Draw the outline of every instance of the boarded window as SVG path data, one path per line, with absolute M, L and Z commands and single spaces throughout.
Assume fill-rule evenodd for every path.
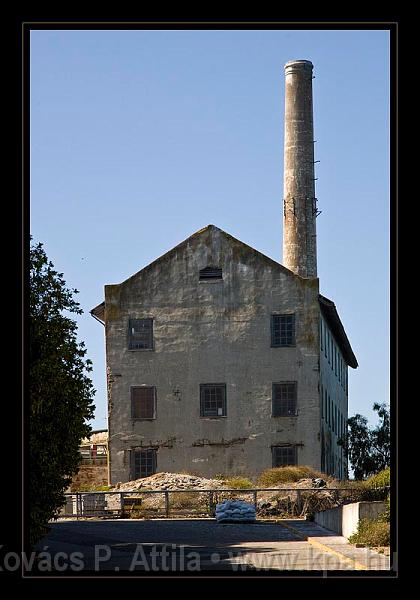
M 153 319 L 149 318 L 144 319 L 129 319 L 129 349 L 136 350 L 149 349 L 153 349 Z
M 226 384 L 200 384 L 200 417 L 219 417 L 226 416 L 227 412 L 226 409 Z
M 272 417 L 290 416 L 296 415 L 297 387 L 297 382 L 283 382 L 281 383 L 274 383 L 272 389 Z
M 271 343 L 272 347 L 280 347 L 295 346 L 295 314 L 273 314 L 271 317 Z
M 279 467 L 297 464 L 297 451 L 296 446 L 287 446 L 272 446 L 272 467 Z
M 156 473 L 157 466 L 156 449 L 149 449 L 131 451 L 132 461 L 131 468 L 132 470 L 131 475 L 132 479 L 136 479 L 140 478 L 147 477 Z
M 140 386 L 131 388 L 131 410 L 132 418 L 137 419 L 154 419 L 156 415 L 156 391 L 155 387 L 150 387 Z
M 222 269 L 218 267 L 213 267 L 209 266 L 205 268 L 204 268 L 199 271 L 199 279 L 202 280 L 218 279 L 222 279 Z

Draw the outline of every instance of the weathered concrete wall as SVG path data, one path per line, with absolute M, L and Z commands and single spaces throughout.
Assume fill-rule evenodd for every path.
M 312 88 L 312 62 L 303 60 L 286 62 L 285 69 L 285 126 L 284 149 L 284 198 L 283 241 L 283 265 L 303 277 L 317 277 L 316 236 L 316 209 L 314 167 L 314 142 Z
M 129 449 L 157 447 L 157 471 L 191 470 L 210 476 L 220 473 L 255 475 L 272 466 L 271 445 L 285 443 L 298 444 L 298 463 L 320 468 L 319 333 L 318 279 L 304 280 L 213 226 L 209 226 L 120 285 L 105 286 L 106 347 L 108 380 L 110 469 L 112 483 L 130 479 Z M 203 383 L 227 383 L 227 417 L 200 418 L 199 386 Z M 157 419 L 150 421 L 136 421 L 131 419 L 130 386 L 143 384 L 157 387 Z M 297 381 L 298 395 L 298 417 L 271 417 L 272 382 Z M 277 311 L 296 314 L 296 347 L 271 349 L 270 314 Z M 128 318 L 154 318 L 154 350 L 128 351 Z M 209 265 L 217 265 L 223 268 L 223 281 L 199 281 L 199 270 Z
M 314 516 L 314 521 L 318 524 L 347 538 L 356 533 L 358 525 L 360 519 L 375 519 L 380 514 L 385 511 L 386 506 L 385 502 L 377 501 L 372 502 L 360 502 L 344 505 L 336 508 L 318 512 Z
M 338 478 L 346 478 L 347 461 L 342 447 L 337 442 L 346 433 L 348 413 L 348 368 L 339 347 L 324 318 L 320 316 L 320 387 L 322 399 L 321 416 L 321 433 L 323 445 L 324 471 Z M 332 413 L 329 417 L 325 399 L 325 394 L 331 401 Z M 338 418 L 336 423 L 336 408 Z

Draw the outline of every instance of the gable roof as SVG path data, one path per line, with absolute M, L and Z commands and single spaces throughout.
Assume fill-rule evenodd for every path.
M 211 223 L 205 227 L 197 231 L 180 243 L 150 263 L 122 282 L 122 285 L 135 277 L 140 273 L 148 270 L 160 263 L 168 259 L 178 251 L 182 249 L 194 240 L 208 232 L 213 232 L 218 231 L 228 239 L 236 244 L 240 244 L 245 249 L 249 252 L 257 256 L 269 264 L 278 268 L 287 274 L 293 277 L 301 277 L 285 267 L 281 264 L 241 241 Z M 90 314 L 102 322 L 104 319 L 105 303 L 102 302 L 90 311 Z
M 301 277 L 285 267 L 280 263 L 262 253 L 214 225 L 210 224 L 199 230 L 174 247 L 122 282 L 123 284 L 140 273 L 149 269 L 169 258 L 178 251 L 182 249 L 194 240 L 208 232 L 220 232 L 225 238 L 234 243 L 241 245 L 244 249 L 258 257 L 271 265 L 281 269 L 284 273 L 294 277 Z
M 208 232 L 213 232 L 217 231 L 224 235 L 228 240 L 240 245 L 247 251 L 258 257 L 268 264 L 276 267 L 288 275 L 300 279 L 304 279 L 282 265 L 282 264 L 267 256 L 212 224 L 210 224 L 199 230 L 174 247 L 122 282 L 124 283 L 135 277 L 140 273 L 147 270 L 168 259 L 178 251 L 182 249 L 194 240 Z M 334 303 L 326 297 L 319 294 L 319 302 L 321 311 L 333 334 L 348 365 L 353 368 L 357 368 L 358 364 L 343 326 Z M 103 301 L 91 310 L 90 314 L 99 321 L 104 324 L 105 320 L 105 302 Z
M 358 368 L 358 363 L 352 349 L 344 328 L 337 311 L 335 304 L 329 299 L 319 293 L 319 301 L 321 312 L 329 326 L 339 346 L 345 360 L 350 367 L 354 368 Z

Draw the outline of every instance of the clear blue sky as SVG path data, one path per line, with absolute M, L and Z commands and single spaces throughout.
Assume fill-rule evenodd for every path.
M 85 312 L 78 320 L 80 340 L 84 340 L 94 365 L 93 380 L 97 392 L 94 428 L 106 428 L 106 399 L 104 329 L 88 312 L 104 299 L 103 285 L 119 283 L 205 225 L 212 223 L 276 260 L 282 261 L 284 63 L 291 59 L 310 59 L 314 65 L 314 112 L 316 175 L 316 193 L 321 213 L 318 219 L 318 268 L 321 292 L 335 302 L 360 365 L 356 371 L 349 369 L 349 414 L 360 412 L 371 418 L 373 402 L 389 402 L 389 35 L 388 31 L 278 31 L 56 31 L 31 31 L 31 232 L 35 240 L 43 242 L 49 258 L 64 275 L 68 285 L 81 291 L 77 298 Z

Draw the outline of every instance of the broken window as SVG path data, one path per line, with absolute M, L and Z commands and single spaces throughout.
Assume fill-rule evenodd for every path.
M 279 467 L 297 464 L 297 451 L 296 446 L 290 445 L 285 445 L 281 446 L 272 446 L 272 465 L 275 469 L 275 467 Z
M 271 347 L 280 347 L 295 346 L 295 314 L 273 314 L 271 317 Z
M 153 318 L 147 318 L 145 319 L 129 319 L 129 349 L 132 350 L 153 349 Z
M 133 419 L 154 419 L 156 416 L 155 405 L 156 407 L 156 388 L 154 387 L 139 386 L 139 387 L 131 387 L 131 413 Z
M 157 472 L 157 456 L 156 449 L 152 448 L 147 448 L 149 449 L 131 451 L 131 479 L 137 479 L 150 476 Z
M 297 382 L 283 382 L 281 383 L 273 383 L 272 390 L 272 417 L 291 416 L 296 416 Z
M 222 279 L 222 269 L 218 267 L 216 267 L 208 266 L 208 267 L 201 269 L 199 273 L 199 279 L 202 280 L 218 279 Z
M 222 417 L 227 415 L 226 407 L 226 384 L 200 384 L 200 417 Z

